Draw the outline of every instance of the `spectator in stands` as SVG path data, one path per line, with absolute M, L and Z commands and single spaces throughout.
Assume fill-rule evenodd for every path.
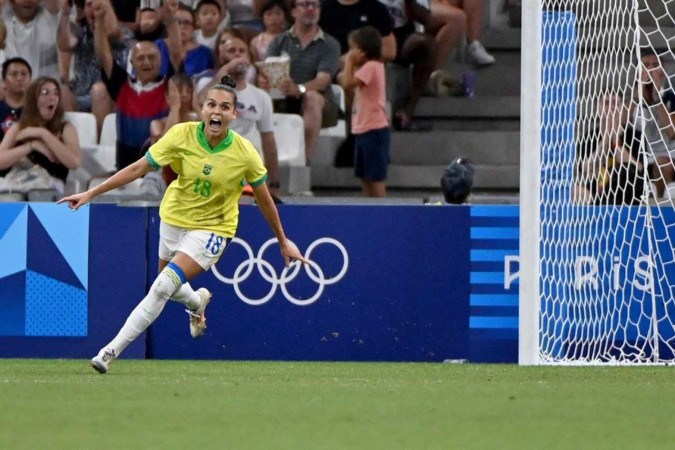
M 194 38 L 197 43 L 205 46 L 213 50 L 215 49 L 217 36 L 220 29 L 226 28 L 229 24 L 229 20 L 224 23 L 225 16 L 222 13 L 222 8 L 220 3 L 216 0 L 202 0 L 197 3 L 195 14 L 195 21 L 196 29 L 194 32 Z
M 396 55 L 396 43 L 393 33 L 393 22 L 386 7 L 376 0 L 322 0 L 321 5 L 322 10 L 319 25 L 323 31 L 335 38 L 340 45 L 340 50 L 343 60 L 350 48 L 348 40 L 349 34 L 353 31 L 368 25 L 375 27 L 379 32 L 381 37 L 382 57 L 383 61 L 389 61 L 394 59 Z
M 153 120 L 150 125 L 150 143 L 156 143 L 174 124 L 185 122 L 199 120 L 199 114 L 193 107 L 194 86 L 190 77 L 184 73 L 177 73 L 171 77 L 168 84 L 167 101 L 170 111 L 168 116 Z
M 179 26 L 182 54 L 181 58 L 182 62 L 182 69 L 186 74 L 191 76 L 205 70 L 213 68 L 214 63 L 211 48 L 198 44 L 194 38 L 194 16 L 191 9 L 181 3 L 178 3 L 178 9 L 175 14 L 175 19 Z M 161 54 L 161 66 L 160 75 L 165 76 L 169 74 L 169 67 L 171 64 L 170 51 L 168 42 L 172 36 L 156 41 Z
M 212 78 L 204 77 L 197 81 L 196 86 L 199 98 L 197 103 L 202 104 L 208 92 L 224 76 L 229 74 L 236 83 L 237 105 L 237 116 L 232 123 L 231 128 L 252 142 L 257 149 L 261 149 L 268 174 L 268 186 L 274 197 L 278 197 L 280 193 L 280 186 L 278 176 L 278 159 L 276 142 L 273 127 L 273 114 L 272 100 L 267 92 L 247 82 L 247 68 L 251 65 L 251 61 L 247 45 L 242 39 L 236 38 L 228 39 L 223 48 L 223 65 Z
M 168 79 L 160 76 L 161 56 L 156 44 L 146 41 L 138 42 L 131 48 L 131 64 L 136 74 L 136 78 L 132 79 L 123 68 L 114 61 L 104 25 L 109 10 L 101 3 L 107 0 L 95 0 L 93 7 L 96 22 L 95 33 L 95 43 L 96 55 L 102 67 L 102 79 L 110 95 L 115 101 L 117 109 L 117 151 L 116 158 L 118 170 L 138 160 L 144 144 L 150 135 L 150 121 L 166 116 L 169 110 L 166 98 Z M 174 14 L 178 7 L 177 0 L 166 0 L 160 10 L 160 15 L 168 32 L 171 63 L 173 67 L 179 67 L 182 55 L 179 30 Z
M 60 97 L 60 85 L 55 79 L 48 77 L 39 77 L 30 84 L 26 91 L 24 107 L 20 120 L 9 129 L 0 145 L 0 170 L 10 168 L 9 172 L 0 180 L 0 190 L 26 192 L 33 189 L 55 189 L 62 193 L 69 170 L 77 169 L 81 161 L 81 152 L 77 132 L 73 125 L 64 121 L 64 112 Z
M 16 57 L 8 59 L 2 63 L 2 77 L 5 95 L 3 100 L 0 101 L 0 141 L 2 140 L 9 129 L 13 125 L 19 120 L 23 107 L 26 90 L 31 81 L 32 72 L 30 66 L 27 61 L 19 57 Z M 1 170 L 0 176 L 4 176 Z
M 60 77 L 59 72 L 57 48 L 55 40 L 59 19 L 59 0 L 9 0 L 9 8 L 6 3 L 2 9 L 2 17 L 7 27 L 7 37 L 6 54 L 7 58 L 19 56 L 27 60 L 31 67 L 35 77 L 44 76 L 49 76 L 58 80 Z
M 350 32 L 368 25 L 375 27 L 380 33 L 382 61 L 386 62 L 394 60 L 396 56 L 396 42 L 393 32 L 393 22 L 386 7 L 376 0 L 322 0 L 322 12 L 319 24 L 322 29 L 336 39 L 340 45 L 341 51 L 341 68 L 344 67 L 345 56 L 349 50 L 348 36 Z M 345 112 L 347 131 L 347 136 L 338 149 L 335 162 L 336 166 L 353 166 L 354 160 L 354 137 L 351 131 L 351 110 L 353 90 L 345 90 Z M 342 68 L 336 77 L 337 83 L 342 84 Z
M 240 30 L 233 28 L 227 28 L 220 31 L 217 36 L 214 54 L 215 63 L 214 68 L 204 71 L 193 76 L 196 83 L 203 78 L 216 81 L 215 75 L 223 66 L 229 62 L 229 58 L 225 51 L 228 41 L 232 39 L 237 39 L 245 41 L 244 35 Z M 254 84 L 257 76 L 257 68 L 252 64 L 247 67 L 246 74 L 247 83 Z M 201 110 L 201 102 L 203 99 L 201 95 L 196 95 L 193 107 L 197 110 Z M 197 89 L 198 94 L 202 89 Z
M 480 41 L 482 33 L 484 13 L 484 0 L 431 0 L 430 9 L 431 13 L 429 19 L 425 24 L 425 30 L 435 37 L 437 48 L 435 70 L 441 70 L 445 66 L 449 53 L 456 48 L 465 33 L 467 42 L 466 55 L 468 61 L 476 66 L 485 66 L 494 64 L 495 58 L 488 53 Z
M 274 102 L 275 112 L 302 114 L 305 128 L 305 149 L 307 164 L 309 164 L 322 127 L 334 126 L 337 122 L 339 106 L 330 86 L 339 66 L 340 48 L 338 42 L 319 27 L 320 10 L 321 4 L 319 0 L 291 0 L 291 12 L 295 24 L 287 31 L 277 36 L 268 48 L 268 56 L 280 56 L 286 53 L 290 58 L 290 77 L 282 81 L 279 87 L 285 98 Z M 270 84 L 263 73 L 259 82 L 261 88 L 268 89 Z
M 413 114 L 417 104 L 423 93 L 429 78 L 435 66 L 437 50 L 434 38 L 428 34 L 417 32 L 415 28 L 415 22 L 428 23 L 430 12 L 428 8 L 428 3 L 423 0 L 378 0 L 386 6 L 394 23 L 394 34 L 397 45 L 397 49 L 395 63 L 407 67 L 412 66 L 410 91 L 402 108 L 395 111 L 392 120 L 395 128 L 400 131 L 428 131 L 432 128 L 430 124 L 413 120 Z
M 269 45 L 275 37 L 284 31 L 287 26 L 287 19 L 289 14 L 285 0 L 267 0 L 261 7 L 261 15 L 264 27 L 263 31 L 251 39 L 250 46 L 250 50 L 253 62 L 262 61 L 266 58 Z
M 389 143 L 390 139 L 389 126 L 385 110 L 385 101 L 386 93 L 384 65 L 381 61 L 382 51 L 382 42 L 379 31 L 370 25 L 353 31 L 349 35 L 350 49 L 346 56 L 342 82 L 345 91 L 356 90 L 352 112 L 352 131 L 355 136 L 355 175 L 361 179 L 364 195 L 370 197 L 386 197 L 385 181 L 387 176 L 387 168 L 389 161 Z
M 581 140 L 577 152 L 577 165 L 575 169 L 575 181 L 573 191 L 574 202 L 580 204 L 639 204 L 644 190 L 644 170 L 642 162 L 643 158 L 640 148 L 640 136 L 627 121 L 628 115 L 628 107 L 621 96 L 612 92 L 606 92 L 599 96 L 597 107 L 598 123 L 597 127 Z
M 648 145 L 647 157 L 649 178 L 656 188 L 656 197 L 661 198 L 664 194 L 666 185 L 675 181 L 675 169 L 673 160 L 675 149 L 675 92 L 671 86 L 658 55 L 650 48 L 642 48 L 640 55 L 640 76 L 638 89 L 635 90 L 636 96 L 634 103 L 637 107 L 633 111 L 632 123 L 636 130 L 642 132 Z
M 95 23 L 92 6 L 95 0 L 75 0 L 75 4 L 83 13 L 84 17 L 74 22 L 70 22 L 71 4 L 68 0 L 62 3 L 61 16 L 56 37 L 59 50 L 73 56 L 72 74 L 62 72 L 62 100 L 66 111 L 75 111 L 92 112 L 97 119 L 98 131 L 100 132 L 105 116 L 113 111 L 114 105 L 104 85 L 101 81 L 101 67 L 95 55 L 94 42 L 94 35 Z M 103 6 L 108 9 L 106 25 L 106 34 L 110 42 L 115 60 L 120 66 L 124 67 L 126 63 L 130 42 L 133 36 L 130 30 L 120 26 L 109 2 L 102 2 Z

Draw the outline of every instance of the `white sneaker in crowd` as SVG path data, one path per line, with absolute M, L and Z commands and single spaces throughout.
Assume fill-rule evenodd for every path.
M 490 54 L 489 54 L 480 41 L 476 40 L 468 45 L 466 49 L 466 54 L 468 62 L 476 66 L 484 66 L 491 65 L 495 63 L 495 58 Z
M 114 350 L 109 348 L 103 348 L 91 361 L 91 365 L 98 373 L 104 374 L 108 372 L 109 366 L 112 361 L 116 356 Z
M 206 288 L 199 288 L 196 292 L 201 298 L 201 306 L 195 310 L 186 309 L 186 311 L 189 315 L 190 333 L 193 338 L 198 338 L 202 336 L 206 328 L 205 310 L 210 302 L 212 295 Z

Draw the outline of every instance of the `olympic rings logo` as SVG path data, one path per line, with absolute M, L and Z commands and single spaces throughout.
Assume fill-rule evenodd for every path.
M 272 265 L 264 259 L 265 250 L 279 241 L 275 238 L 269 239 L 261 246 L 256 256 L 251 247 L 245 240 L 234 237 L 228 247 L 234 244 L 240 245 L 249 257 L 238 265 L 231 278 L 225 276 L 220 273 L 214 264 L 211 269 L 215 277 L 222 282 L 233 286 L 238 297 L 247 304 L 255 306 L 261 305 L 269 301 L 279 288 L 287 300 L 295 305 L 304 306 L 312 304 L 319 299 L 327 285 L 335 284 L 342 279 L 348 270 L 349 260 L 347 251 L 343 244 L 332 238 L 325 237 L 317 239 L 309 245 L 304 256 L 309 260 L 308 264 L 295 263 L 283 269 L 279 276 Z M 333 278 L 327 278 L 319 265 L 311 260 L 311 255 L 315 248 L 322 244 L 332 244 L 342 253 L 343 263 L 340 270 Z M 296 298 L 288 292 L 287 284 L 295 279 L 300 272 L 302 267 L 310 279 L 319 285 L 314 295 L 306 299 Z M 271 288 L 267 294 L 259 299 L 251 299 L 243 293 L 240 286 L 252 273 L 255 268 L 263 279 L 271 284 Z

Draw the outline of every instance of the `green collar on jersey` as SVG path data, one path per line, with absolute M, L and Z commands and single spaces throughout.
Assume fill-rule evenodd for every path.
M 218 144 L 213 148 L 210 145 L 206 136 L 204 132 L 205 123 L 203 121 L 198 125 L 197 132 L 197 139 L 201 146 L 209 153 L 217 153 L 225 150 L 229 148 L 234 140 L 234 136 L 232 130 L 228 128 L 227 136 Z

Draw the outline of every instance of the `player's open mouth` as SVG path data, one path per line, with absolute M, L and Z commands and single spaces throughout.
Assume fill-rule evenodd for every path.
M 222 125 L 222 120 L 219 118 L 211 118 L 209 121 L 209 128 L 215 131 L 220 129 Z

